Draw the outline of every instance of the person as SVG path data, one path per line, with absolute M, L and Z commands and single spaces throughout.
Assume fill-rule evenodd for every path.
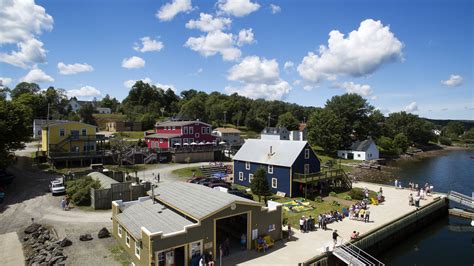
M 420 191 L 420 199 L 424 200 L 422 199 L 424 199 L 425 192 L 423 188 L 421 188 Z
M 337 232 L 337 230 L 334 230 L 333 234 L 332 235 L 333 240 L 334 244 L 334 248 L 335 247 L 337 243 L 337 239 L 339 236 Z
M 369 222 L 370 211 L 368 210 L 365 211 L 364 222 L 368 223 L 366 222 Z
M 64 198 L 61 200 L 61 207 L 63 210 L 64 212 L 66 207 L 66 202 Z
M 399 181 L 398 182 L 399 189 L 402 189 L 402 183 L 403 182 Z
M 226 256 L 230 255 L 230 241 L 228 237 L 227 236 L 223 244 L 223 255 Z
M 66 202 L 66 204 L 65 209 L 68 210 L 69 210 L 70 201 L 70 197 L 66 196 L 66 200 L 65 198 Z
M 288 235 L 287 240 L 289 241 L 291 239 L 292 229 L 291 231 L 291 226 L 288 222 L 287 229 L 288 227 Z
M 395 184 L 395 188 L 398 188 L 398 181 L 396 178 L 394 182 Z
M 409 196 L 409 206 L 413 206 L 414 205 L 414 201 L 413 196 L 411 193 Z
M 156 180 L 156 178 L 155 173 L 152 172 L 152 177 L 155 182 Z
M 263 247 L 263 250 L 265 253 L 268 248 L 268 246 L 265 240 L 260 236 L 259 236 L 257 240 L 258 245 L 259 245 Z
M 241 242 L 241 247 L 242 249 L 246 249 L 246 246 L 247 238 L 245 234 L 242 234 L 241 237 L 240 244 Z
M 160 173 L 157 173 L 157 181 L 159 184 L 160 180 Z
M 353 233 L 351 235 L 351 240 L 356 239 L 359 235 L 359 233 L 355 231 L 353 231 Z
M 213 256 L 212 251 L 209 251 L 208 257 L 207 258 L 206 265 L 210 266 L 214 266 L 215 264 Z
M 206 266 L 206 262 L 205 257 L 206 256 L 202 255 L 199 261 L 199 266 Z
M 318 217 L 318 225 L 321 230 L 323 226 L 322 225 L 322 214 L 319 214 Z
M 381 186 L 379 190 L 380 195 L 383 195 L 383 190 Z
M 304 214 L 300 219 L 299 221 L 300 229 L 301 232 L 304 232 L 304 228 L 305 220 Z
M 421 196 L 417 195 L 414 200 L 415 200 L 415 205 L 417 208 L 421 205 L 419 205 L 420 201 L 420 197 Z

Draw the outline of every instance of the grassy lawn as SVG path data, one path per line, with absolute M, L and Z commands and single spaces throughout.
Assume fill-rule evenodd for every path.
M 199 167 L 185 167 L 187 168 L 182 168 L 171 171 L 173 172 L 171 173 L 183 179 L 191 178 L 193 174 L 193 170 L 194 171 L 196 176 L 203 176 L 203 174 Z
M 124 165 L 120 166 L 116 165 L 104 165 L 104 168 L 108 169 L 112 171 L 117 171 L 128 172 L 131 174 L 135 172 L 135 171 L 139 172 L 150 168 L 152 168 L 155 166 L 152 164 L 138 164 L 134 165 Z
M 144 131 L 125 131 L 121 132 L 118 132 L 114 133 L 115 135 L 120 136 L 124 138 L 137 139 L 143 139 L 144 137 Z
M 127 254 L 123 248 L 120 245 L 116 244 L 110 248 L 110 252 L 111 252 L 115 260 L 121 264 L 121 265 L 126 266 L 130 265 L 130 260 Z

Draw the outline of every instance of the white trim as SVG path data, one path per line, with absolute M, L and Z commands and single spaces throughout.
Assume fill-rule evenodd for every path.
M 188 134 L 194 134 L 194 129 L 191 125 L 188 129 Z
M 125 240 L 126 244 L 130 249 L 130 236 L 126 230 L 125 232 Z
M 273 165 L 268 165 L 267 170 L 268 174 L 273 174 Z
M 253 174 L 249 174 L 249 183 L 251 183 L 252 179 L 253 181 L 254 175 Z
M 251 166 L 250 168 L 250 162 L 246 161 L 248 162 L 245 162 L 245 168 L 246 170 L 250 170 Z
M 139 246 L 137 241 L 135 241 L 135 255 L 139 260 L 140 258 L 141 250 L 140 246 Z M 137 252 L 138 250 L 138 254 Z
M 243 176 L 243 172 L 239 172 L 239 181 L 243 181 L 244 180 Z
M 304 153 L 305 153 L 304 156 L 305 159 L 309 159 L 310 157 L 310 152 L 309 148 L 305 148 Z
M 120 224 L 117 224 L 118 228 L 117 233 L 120 238 L 122 238 L 122 228 Z
M 278 182 L 277 178 L 272 178 L 272 185 L 271 183 L 272 187 L 273 188 L 277 188 L 278 186 Z

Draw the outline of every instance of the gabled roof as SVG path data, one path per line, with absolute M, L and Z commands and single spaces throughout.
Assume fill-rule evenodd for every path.
M 146 135 L 145 138 L 162 138 L 169 139 L 182 136 L 181 134 L 161 134 L 163 133 L 157 134 L 156 133 L 154 134 Z
M 172 126 L 184 126 L 193 124 L 197 123 L 201 123 L 206 125 L 208 126 L 212 126 L 208 124 L 198 120 L 188 121 L 175 121 L 169 120 L 167 121 L 156 123 L 155 127 Z
M 351 145 L 350 149 L 354 151 L 367 151 L 370 146 L 374 143 L 375 144 L 372 139 L 366 139 L 368 140 L 360 141 L 359 140 L 355 142 Z
M 159 203 L 153 204 L 152 200 L 151 199 L 144 201 L 129 205 L 120 206 L 121 213 L 116 215 L 117 221 L 127 229 L 127 231 L 131 233 L 135 239 L 141 239 L 141 226 L 153 233 L 161 232 L 164 234 L 172 233 L 183 230 L 185 226 L 194 224 L 194 222 L 185 218 L 185 217 Z
M 64 120 L 66 121 L 59 121 L 55 120 L 53 121 L 48 122 L 50 123 L 46 123 L 42 125 L 42 128 L 44 128 L 48 126 L 54 126 L 68 124 L 72 124 L 72 123 L 76 124 L 80 124 L 91 127 L 98 127 L 96 126 L 85 123 L 77 121 L 70 121 Z
M 102 173 L 98 172 L 93 172 L 86 175 L 88 176 L 95 180 L 97 180 L 100 182 L 101 186 L 101 188 L 106 189 L 112 188 L 111 187 L 111 185 L 114 184 L 119 183 L 119 182 L 109 177 Z
M 159 186 L 158 188 L 154 189 L 155 197 L 160 202 L 185 214 L 186 215 L 198 220 L 201 220 L 234 203 L 246 204 L 248 205 L 263 206 L 263 204 L 247 199 L 210 188 L 202 185 L 184 182 L 171 182 Z
M 267 134 L 278 135 L 283 131 L 289 131 L 286 128 L 282 127 L 267 127 L 262 130 L 261 134 Z
M 251 162 L 263 164 L 276 165 L 288 167 L 291 167 L 299 155 L 306 146 L 307 141 L 272 140 L 252 139 L 248 139 L 233 158 L 234 160 Z M 270 157 L 270 150 L 272 151 L 272 155 Z
M 215 128 L 214 131 L 218 131 L 222 133 L 241 133 L 241 131 L 235 128 L 227 128 L 217 127 L 219 128 Z

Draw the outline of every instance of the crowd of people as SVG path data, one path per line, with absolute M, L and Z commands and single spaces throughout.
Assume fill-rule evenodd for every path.
M 367 203 L 365 201 L 361 201 L 354 204 L 349 207 L 349 219 L 354 220 L 358 220 L 366 222 L 369 222 L 370 216 L 370 212 L 367 207 Z

